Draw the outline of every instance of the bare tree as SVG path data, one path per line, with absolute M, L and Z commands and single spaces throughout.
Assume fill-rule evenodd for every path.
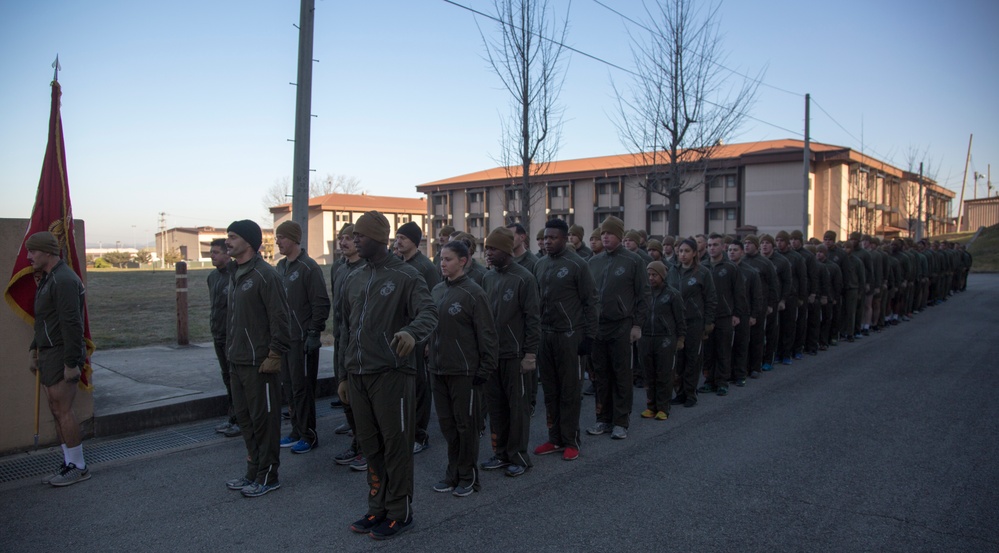
M 908 180 L 903 183 L 900 195 L 900 208 L 904 211 L 910 236 L 918 236 L 917 230 L 921 228 L 927 208 L 925 204 L 920 207 L 920 198 L 925 195 L 924 184 L 927 180 L 935 182 L 938 169 L 929 157 L 929 147 L 921 149 L 917 146 L 910 145 L 904 154 L 908 173 L 919 176 L 921 165 L 922 167 L 923 182 L 915 182 Z
M 664 197 L 668 204 L 668 233 L 679 235 L 679 202 L 682 194 L 695 190 L 704 184 L 708 163 L 721 145 L 733 135 L 745 120 L 747 111 L 754 103 L 762 73 L 755 79 L 746 78 L 737 84 L 730 84 L 728 70 L 722 66 L 723 54 L 717 26 L 719 4 L 698 8 L 694 0 L 659 0 L 651 6 L 645 5 L 646 21 L 644 30 L 631 33 L 636 78 L 630 88 L 623 93 L 615 87 L 619 110 L 617 124 L 624 146 L 640 157 L 642 164 L 639 186 Z
M 327 173 L 326 177 L 319 179 L 314 177 L 310 185 L 310 197 L 316 197 L 335 193 L 340 194 L 355 194 L 363 192 L 360 179 L 356 177 L 343 175 L 335 175 Z
M 310 184 L 310 198 L 336 193 L 343 194 L 356 194 L 364 192 L 359 178 L 351 176 L 328 174 L 323 178 L 314 176 Z M 273 217 L 270 208 L 291 202 L 291 180 L 288 176 L 276 181 L 267 190 L 262 200 L 264 211 L 263 221 L 271 221 Z
M 507 190 L 518 190 L 520 197 L 520 222 L 530 232 L 530 217 L 532 205 L 544 191 L 544 187 L 531 187 L 531 178 L 545 173 L 556 156 L 560 143 L 562 108 L 557 102 L 565 77 L 564 42 L 568 28 L 568 5 L 564 21 L 558 22 L 547 0 L 494 0 L 495 17 L 498 21 L 498 37 L 490 41 L 480 29 L 490 65 L 511 97 L 511 114 L 503 123 L 499 161 L 507 170 L 512 182 Z

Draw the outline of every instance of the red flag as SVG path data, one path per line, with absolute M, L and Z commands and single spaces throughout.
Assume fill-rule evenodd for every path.
M 48 231 L 55 235 L 60 245 L 63 259 L 82 280 L 82 267 L 79 261 L 75 241 L 73 219 L 69 192 L 60 108 L 61 87 L 55 79 L 51 84 L 52 92 L 48 142 L 32 215 L 13 268 L 12 275 L 4 293 L 5 299 L 12 310 L 30 325 L 34 325 L 34 301 L 37 288 L 31 264 L 27 259 L 27 249 L 25 243 L 28 237 L 37 232 Z M 90 357 L 95 350 L 95 345 L 91 339 L 86 304 L 84 310 L 84 334 L 87 351 L 87 357 L 79 385 L 81 389 L 92 390 Z

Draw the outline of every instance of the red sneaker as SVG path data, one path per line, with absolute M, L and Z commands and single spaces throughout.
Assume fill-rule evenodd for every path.
M 561 450 L 564 448 L 561 446 L 557 446 L 550 441 L 544 443 L 540 445 L 534 450 L 534 454 L 539 455 L 545 455 L 553 453 Z
M 577 459 L 579 455 L 579 451 L 577 448 L 569 446 L 564 448 L 563 455 L 563 460 L 567 461 L 571 461 Z

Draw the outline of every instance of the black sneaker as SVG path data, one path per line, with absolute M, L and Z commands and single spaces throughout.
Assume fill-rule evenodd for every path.
M 523 475 L 526 471 L 526 467 L 519 465 L 514 464 L 510 464 L 510 465 L 506 467 L 505 475 L 511 477 L 515 477 Z
M 678 395 L 668 402 L 672 405 L 684 405 L 686 402 L 686 396 L 684 395 Z
M 453 491 L 455 487 L 443 479 L 433 486 L 433 491 L 440 493 L 448 493 Z
M 352 447 L 348 447 L 348 449 L 334 456 L 334 462 L 338 465 L 350 465 L 356 458 L 358 454 Z
M 694 397 L 690 397 L 685 400 L 683 404 L 684 407 L 688 408 L 696 406 L 698 400 Z
M 466 497 L 471 495 L 476 491 L 473 485 L 463 486 L 459 484 L 459 485 L 455 487 L 451 493 L 456 497 Z
M 401 521 L 386 519 L 372 529 L 369 534 L 373 539 L 380 540 L 390 539 L 402 532 L 406 530 L 412 525 L 413 518 L 411 515 L 407 521 Z
M 487 470 L 493 470 L 500 469 L 506 467 L 510 465 L 510 463 L 499 458 L 494 456 L 490 459 L 484 462 L 480 465 L 482 469 Z
M 345 435 L 350 433 L 351 429 L 349 423 L 345 422 L 338 426 L 334 430 L 334 434 L 339 435 Z
M 713 393 L 717 391 L 717 389 L 714 385 L 710 384 L 704 384 L 697 389 L 697 393 Z
M 592 382 L 591 382 L 585 390 L 584 389 L 583 395 L 590 396 L 591 396 L 595 395 L 595 388 Z
M 740 387 L 745 387 L 746 385 L 746 380 L 747 379 L 743 378 L 741 379 L 737 379 L 735 382 L 735 386 Z
M 350 530 L 356 533 L 365 534 L 369 533 L 372 529 L 380 524 L 385 520 L 385 516 L 367 515 L 366 516 L 353 523 L 349 526 Z
M 721 396 L 726 396 L 728 393 L 728 387 L 724 386 L 722 386 L 717 388 L 716 395 Z

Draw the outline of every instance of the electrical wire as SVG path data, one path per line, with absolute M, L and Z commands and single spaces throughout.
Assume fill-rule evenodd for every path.
M 643 80 L 645 77 L 637 72 L 565 44 L 561 42 L 534 32 L 530 31 L 532 35 L 552 43 L 573 52 Z M 499 23 L 504 26 L 511 25 L 494 16 L 464 5 L 452 0 L 441 0 L 444 2 Z M 781 130 L 790 133 L 796 137 L 803 137 L 803 131 L 795 131 L 781 126 L 755 117 L 744 112 L 740 112 L 739 115 L 758 122 Z M 724 108 L 720 105 L 704 98 L 704 102 L 715 107 Z M 515 25 L 513 27 L 518 30 L 523 32 L 525 30 Z
M 730 68 L 721 63 L 716 60 L 706 58 L 698 52 L 691 51 L 690 53 L 708 62 L 734 74 L 749 80 L 757 84 L 791 95 L 804 98 L 804 94 L 785 89 L 768 83 L 759 78 L 755 78 Z M 609 6 L 599 0 L 593 0 L 593 2 L 608 10 L 634 25 L 639 27 L 652 34 L 657 34 L 656 31 Z

